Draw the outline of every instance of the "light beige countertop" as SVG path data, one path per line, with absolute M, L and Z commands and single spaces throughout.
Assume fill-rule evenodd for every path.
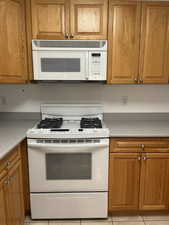
M 7 154 L 16 146 L 26 137 L 26 133 L 28 129 L 34 126 L 37 121 L 35 120 L 0 120 L 0 159 L 1 159 Z

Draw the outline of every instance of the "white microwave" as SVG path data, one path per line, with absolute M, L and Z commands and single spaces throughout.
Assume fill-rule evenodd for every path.
M 32 40 L 33 60 L 34 80 L 65 80 L 72 81 L 70 80 L 85 81 L 105 81 L 107 76 L 107 40 L 96 41 L 92 40 Z

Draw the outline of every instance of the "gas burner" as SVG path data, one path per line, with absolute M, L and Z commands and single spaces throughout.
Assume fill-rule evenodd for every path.
M 45 118 L 45 119 L 40 121 L 40 122 L 37 126 L 38 129 L 42 128 L 45 129 L 59 128 L 61 127 L 63 122 L 63 118 Z
M 101 120 L 97 117 L 95 118 L 82 118 L 80 124 L 81 128 L 102 128 L 102 124 Z

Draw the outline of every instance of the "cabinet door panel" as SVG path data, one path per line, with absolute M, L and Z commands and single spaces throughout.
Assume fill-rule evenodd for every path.
M 168 210 L 169 198 L 168 199 L 169 193 L 168 195 L 169 179 L 169 154 L 167 153 L 146 153 L 148 154 L 143 154 L 142 162 L 141 175 L 141 180 L 140 201 L 140 209 L 143 210 Z
M 9 184 L 7 185 L 6 196 L 6 202 L 7 208 L 6 206 L 7 212 L 7 217 L 10 225 L 19 225 L 23 223 L 24 218 L 24 214 L 23 195 L 22 183 L 21 178 L 22 180 L 21 173 L 21 163 L 19 160 L 15 165 L 9 172 Z
M 124 210 L 137 210 L 138 208 L 139 183 L 140 171 L 140 167 L 139 154 L 135 153 L 123 153 L 125 154 L 117 153 L 112 153 L 110 154 L 109 185 L 109 211 Z
M 86 0 L 71 0 L 70 12 L 71 14 L 70 19 L 71 17 L 71 32 L 73 35 L 75 40 L 76 39 L 107 39 L 107 13 L 108 1 L 106 0 L 90 0 L 92 1 Z
M 108 65 L 109 79 L 109 83 L 133 83 L 137 82 L 138 71 L 139 59 L 139 45 L 141 22 L 141 3 L 134 1 L 117 1 L 111 0 L 109 6 L 109 27 L 108 31 L 109 49 Z
M 169 74 L 169 63 L 168 65 L 169 57 L 169 2 L 144 2 L 142 10 L 142 24 L 141 47 L 141 56 L 140 71 L 140 75 L 144 83 L 167 83 Z
M 1 173 L 0 176 L 0 224 L 3 225 L 7 225 L 6 220 L 6 213 L 5 208 L 6 210 L 5 199 L 5 183 L 4 185 L 5 181 L 5 178 L 1 178 Z
M 20 0 L 2 0 L 0 3 L 0 47 L 1 51 L 0 56 L 0 82 L 8 82 L 6 83 L 13 82 L 25 82 L 27 79 L 27 66 L 26 59 L 27 61 L 26 50 L 26 38 L 25 33 L 26 35 L 25 26 L 24 1 Z
M 64 39 L 68 28 L 66 22 L 66 18 L 68 21 L 68 12 L 66 0 L 32 0 L 32 18 L 33 34 L 33 38 L 36 39 Z

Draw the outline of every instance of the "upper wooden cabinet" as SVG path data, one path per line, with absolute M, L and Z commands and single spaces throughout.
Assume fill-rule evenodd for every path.
M 142 5 L 142 24 L 141 45 L 141 49 L 140 70 L 140 78 L 143 83 L 167 83 L 169 76 L 169 42 L 169 2 L 153 2 L 144 2 Z
M 73 0 L 31 0 L 32 15 L 32 19 L 33 39 L 107 39 L 107 16 L 108 0 Z
M 33 0 L 31 1 L 32 7 L 32 21 L 33 39 L 64 39 L 66 34 L 67 32 L 68 34 L 68 25 L 66 21 L 70 20 L 69 19 L 68 10 L 68 4 L 66 0 Z
M 109 7 L 109 25 L 108 38 L 109 42 L 108 59 L 108 74 L 109 72 L 108 81 L 110 83 L 136 83 L 138 75 L 139 55 L 139 39 L 140 35 L 141 13 L 141 3 L 134 1 L 118 1 L 110 0 Z
M 107 39 L 107 13 L 108 1 L 106 0 L 70 0 L 70 24 L 71 36 L 75 39 Z
M 0 83 L 24 83 L 27 79 L 27 62 L 26 41 L 25 18 L 25 9 L 24 0 L 1 0 L 0 3 L 0 45 Z
M 169 75 L 169 63 L 168 65 L 169 57 L 169 2 L 158 1 L 148 1 L 144 2 L 138 1 L 110 0 L 109 9 L 109 21 L 108 38 L 109 42 L 108 67 L 108 83 L 115 83 L 132 84 L 136 83 L 140 84 L 145 83 L 168 83 Z

